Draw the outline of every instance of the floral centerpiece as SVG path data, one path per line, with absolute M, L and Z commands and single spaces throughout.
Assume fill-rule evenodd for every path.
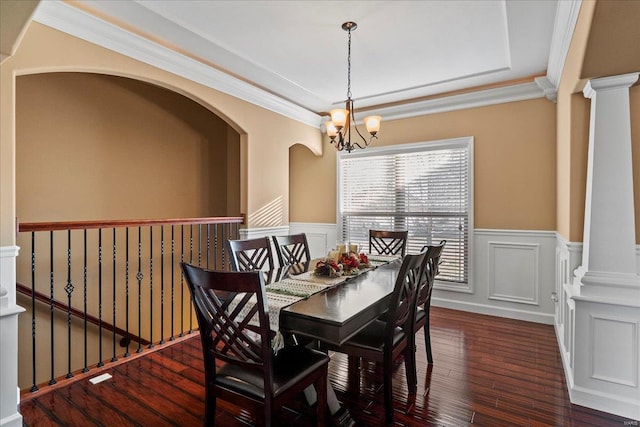
M 371 267 L 370 266 L 367 255 L 363 253 L 358 254 L 354 252 L 343 253 L 335 259 L 333 258 L 326 258 L 318 261 L 314 270 L 314 274 L 319 276 L 334 277 L 345 275 L 354 275 L 358 274 L 359 270 Z
M 333 277 L 337 277 L 342 275 L 342 269 L 340 265 L 336 261 L 332 259 L 323 259 L 318 261 L 314 270 L 314 274 L 321 276 Z

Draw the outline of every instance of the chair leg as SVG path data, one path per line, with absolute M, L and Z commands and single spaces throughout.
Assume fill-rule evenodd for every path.
M 215 426 L 216 404 L 216 398 L 213 392 L 208 392 L 207 390 L 205 401 L 206 406 L 205 411 L 205 415 L 204 426 Z
M 384 374 L 383 372 L 384 382 L 383 387 L 384 393 L 385 420 L 387 424 L 393 424 L 394 419 L 393 408 L 392 381 L 392 375 L 393 371 L 392 366 L 392 362 L 389 358 L 385 358 L 384 367 Z
M 327 422 L 327 414 L 328 410 L 327 401 L 327 384 L 328 380 L 327 375 L 327 369 L 325 366 L 323 374 L 315 383 L 315 385 L 317 392 L 317 415 L 317 425 L 320 427 L 325 427 Z
M 430 337 L 430 327 L 429 322 L 427 317 L 427 322 L 424 327 L 425 341 L 425 346 L 426 350 L 427 360 L 429 364 L 433 364 L 433 359 L 431 346 Z
M 417 394 L 417 370 L 415 354 L 415 347 L 414 342 L 410 341 L 404 351 L 404 357 L 406 376 L 408 389 L 410 394 Z

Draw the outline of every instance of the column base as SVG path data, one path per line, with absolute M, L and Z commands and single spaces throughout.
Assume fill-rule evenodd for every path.
M 574 273 L 575 283 L 579 285 L 579 294 L 576 298 L 584 298 L 588 299 L 593 298 L 603 302 L 615 302 L 622 305 L 640 306 L 640 275 L 634 274 L 591 271 L 586 271 L 581 265 Z

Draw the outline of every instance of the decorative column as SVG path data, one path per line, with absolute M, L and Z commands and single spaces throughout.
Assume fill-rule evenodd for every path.
M 573 361 L 572 369 L 566 370 L 570 396 L 573 403 L 616 414 L 634 420 L 640 420 L 640 280 L 636 258 L 635 221 L 629 89 L 638 79 L 639 73 L 628 74 L 591 80 L 584 89 L 584 96 L 591 99 L 590 131 L 588 156 L 582 264 L 575 272 L 575 281 L 571 289 L 570 302 L 575 303 L 572 346 L 569 362 Z
M 26 310 L 16 304 L 15 297 L 15 258 L 17 257 L 19 248 L 15 246 L 0 247 L 0 383 L 0 426 L 22 427 L 22 417 L 18 410 L 19 401 L 18 378 L 17 372 L 18 362 L 18 315 Z
M 584 296 L 598 296 L 606 298 L 640 298 L 640 277 L 637 270 L 635 232 L 635 220 L 629 96 L 629 87 L 638 80 L 639 72 L 623 75 L 596 79 L 589 81 L 583 91 L 584 96 L 591 99 L 591 110 L 586 193 L 582 264 L 575 274 L 582 286 L 579 293 Z

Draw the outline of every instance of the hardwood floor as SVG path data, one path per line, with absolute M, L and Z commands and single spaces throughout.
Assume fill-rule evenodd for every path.
M 571 404 L 569 400 L 553 327 L 549 326 L 433 307 L 431 319 L 431 331 L 434 365 L 427 365 L 422 332 L 418 337 L 418 394 L 408 396 L 402 361 L 395 365 L 394 390 L 395 424 L 402 426 L 612 426 L 639 425 L 635 421 Z M 204 377 L 199 336 L 193 337 L 108 369 L 113 378 L 94 386 L 85 378 L 48 392 L 40 391 L 20 404 L 26 426 L 201 426 L 204 412 Z M 330 366 L 330 379 L 339 398 L 360 426 L 381 426 L 384 421 L 382 386 L 382 372 L 375 364 L 363 362 L 359 387 L 355 375 L 349 375 L 346 355 L 334 354 Z M 219 400 L 217 420 L 219 426 L 245 426 L 263 424 L 259 416 Z M 313 426 L 313 419 L 302 398 L 278 414 L 278 425 L 295 426 Z

